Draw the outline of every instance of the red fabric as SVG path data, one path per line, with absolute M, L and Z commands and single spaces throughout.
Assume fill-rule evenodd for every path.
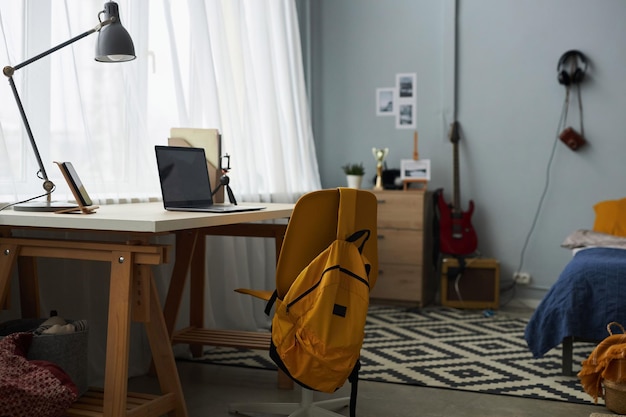
M 45 370 L 51 373 L 62 385 L 66 387 L 70 390 L 78 397 L 78 389 L 68 374 L 59 366 L 55 363 L 43 360 L 30 360 L 29 363 L 36 365 Z
M 33 337 L 32 333 L 14 333 L 0 340 L 0 416 L 21 417 L 52 417 L 63 416 L 66 409 L 78 398 L 78 390 L 67 374 L 57 365 L 44 361 L 29 361 L 25 357 Z

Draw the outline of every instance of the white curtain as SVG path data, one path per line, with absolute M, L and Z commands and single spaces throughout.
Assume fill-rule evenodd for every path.
M 14 78 L 48 175 L 58 187 L 52 196 L 58 200 L 73 199 L 54 161 L 72 161 L 91 196 L 98 204 L 148 199 L 158 197 L 158 185 L 154 171 L 152 149 L 155 139 L 149 131 L 146 82 L 146 59 L 138 59 L 128 64 L 107 65 L 94 62 L 94 45 L 97 35 L 92 35 L 16 71 Z M 3 59 L 6 64 L 15 65 L 96 26 L 102 1 L 56 1 L 47 2 L 30 1 L 16 2 L 1 10 L 3 40 L 6 47 Z M 5 101 L 0 113 L 2 128 L 2 148 L 7 150 L 0 178 L 0 201 L 8 203 L 30 198 L 42 194 L 41 181 L 36 174 L 38 169 L 8 84 L 3 82 L 1 94 Z M 137 49 L 145 50 L 147 43 L 147 26 L 131 28 Z M 125 6 L 121 8 L 122 22 L 129 26 L 124 18 L 131 15 Z M 138 1 L 135 7 L 147 1 Z
M 52 197 L 60 201 L 72 198 L 54 161 L 72 161 L 93 200 L 98 204 L 122 203 L 160 199 L 153 146 L 166 143 L 171 127 L 218 128 L 222 134 L 224 152 L 231 154 L 231 186 L 239 201 L 294 202 L 303 193 L 321 188 L 305 88 L 296 8 L 293 0 L 199 0 L 175 1 L 119 0 L 120 18 L 134 40 L 137 59 L 128 63 L 103 64 L 93 61 L 95 34 L 17 71 L 14 77 L 46 169 L 57 188 Z M 207 260 L 206 322 L 211 326 L 252 329 L 267 326 L 260 304 L 232 291 L 237 286 L 273 288 L 274 243 L 259 239 L 233 238 L 209 238 Z M 96 25 L 103 0 L 52 0 L 48 2 L 28 0 L 4 4 L 0 12 L 0 59 L 7 65 L 17 64 Z M 4 103 L 0 108 L 0 206 L 42 194 L 41 180 L 35 175 L 38 169 L 7 82 L 0 86 Z M 42 292 L 56 292 L 61 282 L 79 292 L 73 299 L 72 315 L 101 317 L 104 306 L 89 300 L 98 299 L 103 289 L 80 282 L 90 267 L 81 264 L 76 277 L 67 277 L 68 264 L 59 268 L 54 288 L 43 285 Z M 163 297 L 168 284 L 170 268 L 156 270 L 156 280 Z M 96 340 L 97 349 L 90 345 L 92 361 L 103 355 L 103 340 Z M 62 300 L 43 294 L 42 301 L 44 311 Z M 178 321 L 186 324 L 185 308 Z
M 295 4 L 292 0 L 206 1 L 199 0 L 179 1 L 163 0 L 162 8 L 152 5 L 149 48 L 154 57 L 153 71 L 158 78 L 149 91 L 168 91 L 169 98 L 161 106 L 166 107 L 159 121 L 165 130 L 172 126 L 189 127 L 216 127 L 222 133 L 223 151 L 231 155 L 231 186 L 238 197 L 248 201 L 293 202 L 305 192 L 320 188 L 320 184 L 307 101 Z M 239 287 L 273 288 L 274 282 L 274 242 L 257 239 L 237 238 L 208 238 L 207 273 L 209 277 L 206 298 L 208 325 L 219 327 L 253 329 L 267 326 L 268 322 L 261 312 L 263 307 L 251 299 L 234 293 L 233 289 Z

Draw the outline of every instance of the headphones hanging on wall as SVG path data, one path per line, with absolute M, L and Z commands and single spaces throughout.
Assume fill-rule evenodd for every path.
M 584 79 L 588 64 L 587 59 L 584 54 L 577 50 L 569 50 L 560 57 L 557 68 L 558 78 L 559 83 L 565 86 L 569 86 L 575 84 L 580 84 Z M 583 67 L 579 67 L 579 63 L 582 63 Z

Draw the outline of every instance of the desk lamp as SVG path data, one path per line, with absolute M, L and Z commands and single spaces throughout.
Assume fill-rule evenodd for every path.
M 43 202 L 29 202 L 14 205 L 14 210 L 23 211 L 56 211 L 76 207 L 77 205 L 64 202 L 51 202 L 51 195 L 55 188 L 55 184 L 49 179 L 40 155 L 20 98 L 13 79 L 14 72 L 95 32 L 99 32 L 96 47 L 96 53 L 95 60 L 101 62 L 124 62 L 136 59 L 133 42 L 129 34 L 122 25 L 119 18 L 119 9 L 117 3 L 113 2 L 104 3 L 104 9 L 98 13 L 99 24 L 93 28 L 36 56 L 25 61 L 15 66 L 7 66 L 3 68 L 3 73 L 8 79 L 24 125 L 39 167 L 38 177 L 42 179 L 47 201 Z M 100 19 L 104 14 L 104 20 Z

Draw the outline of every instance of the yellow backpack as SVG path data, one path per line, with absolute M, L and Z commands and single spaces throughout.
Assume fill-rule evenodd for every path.
M 363 254 L 363 249 L 370 236 L 370 230 L 352 231 L 354 222 L 353 214 L 356 204 L 356 190 L 340 189 L 339 214 L 336 239 L 299 274 L 282 300 L 273 297 L 268 303 L 267 312 L 275 300 L 276 308 L 272 322 L 272 341 L 270 351 L 271 359 L 295 381 L 306 388 L 331 393 L 338 389 L 350 378 L 352 385 L 351 416 L 355 405 L 360 351 L 364 337 L 364 330 L 369 303 L 370 282 L 369 277 L 371 265 Z

